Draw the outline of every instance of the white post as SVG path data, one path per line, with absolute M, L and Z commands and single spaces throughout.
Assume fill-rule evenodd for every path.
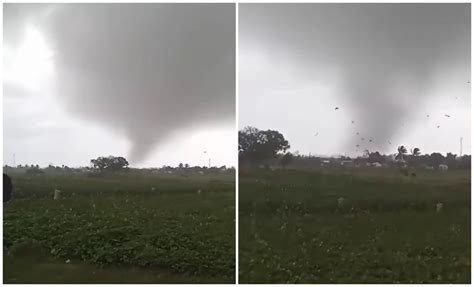
M 339 197 L 341 198 L 338 198 L 337 202 L 338 208 L 342 208 L 344 204 L 345 199 L 343 197 Z
M 55 189 L 54 192 L 54 200 L 59 200 L 61 197 L 61 191 L 57 189 Z

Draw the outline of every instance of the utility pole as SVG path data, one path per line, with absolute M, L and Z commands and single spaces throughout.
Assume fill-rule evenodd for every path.
M 463 138 L 461 136 L 460 141 L 460 158 L 462 155 L 462 142 Z
M 208 157 L 208 167 L 211 168 L 211 161 L 210 154 L 206 151 L 202 152 L 205 153 Z
M 13 167 L 17 167 L 16 166 L 15 153 L 13 153 Z

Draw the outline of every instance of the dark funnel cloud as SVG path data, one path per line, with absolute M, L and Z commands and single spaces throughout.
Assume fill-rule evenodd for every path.
M 128 138 L 131 148 L 129 158 L 133 163 L 143 161 L 152 149 L 176 134 L 203 127 L 220 125 L 233 122 L 235 115 L 235 14 L 234 4 L 58 4 L 48 5 L 26 4 L 5 5 L 5 14 L 15 21 L 19 19 L 30 23 L 42 33 L 54 52 L 55 82 L 56 94 L 69 113 L 79 118 L 112 128 Z M 14 41 L 15 29 L 7 30 L 5 37 Z M 6 28 L 19 26 L 9 23 L 6 17 Z
M 388 140 L 400 136 L 404 129 L 402 124 L 411 121 L 420 111 L 420 105 L 429 101 L 428 95 L 432 92 L 437 80 L 454 71 L 462 75 L 455 84 L 464 88 L 470 77 L 470 4 L 405 4 L 242 4 L 239 9 L 240 17 L 240 43 L 249 49 L 264 51 L 267 56 L 276 62 L 284 60 L 291 63 L 294 68 L 296 77 L 302 82 L 311 83 L 325 82 L 331 85 L 340 102 L 338 113 L 343 113 L 356 123 L 350 134 L 358 132 L 367 138 L 374 138 L 370 149 L 387 150 Z M 345 150 L 359 143 L 360 137 L 346 136 Z

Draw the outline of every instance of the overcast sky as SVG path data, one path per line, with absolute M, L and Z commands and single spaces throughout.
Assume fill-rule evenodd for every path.
M 470 131 L 470 34 L 470 4 L 239 4 L 239 127 L 254 126 L 260 129 L 277 129 L 290 141 L 292 152 L 297 150 L 304 154 L 340 155 L 360 155 L 364 149 L 394 154 L 398 145 L 405 145 L 409 149 L 419 147 L 422 153 L 441 152 L 453 152 L 459 155 L 460 137 L 463 137 L 463 152 L 471 154 Z
M 193 165 L 207 165 L 209 155 L 213 165 L 235 165 L 237 145 L 235 127 L 235 4 L 4 4 L 4 57 L 3 76 L 4 164 L 12 165 L 14 153 L 18 164 L 85 166 L 92 158 L 110 155 L 125 156 L 133 166 L 151 166 L 176 165 L 181 162 Z

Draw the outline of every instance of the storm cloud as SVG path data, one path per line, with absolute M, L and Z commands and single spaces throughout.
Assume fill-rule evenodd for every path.
M 54 93 L 62 107 L 72 116 L 88 122 L 97 123 L 125 136 L 130 144 L 129 156 L 132 163 L 143 161 L 155 147 L 165 142 L 171 137 L 199 128 L 233 123 L 235 119 L 235 9 L 234 4 L 7 4 L 4 7 L 4 41 L 13 47 L 18 44 L 25 26 L 30 26 L 42 34 L 52 51 L 54 68 Z M 7 86 L 4 90 L 13 89 Z
M 465 123 L 454 139 L 459 143 L 459 136 L 469 137 L 468 116 L 469 112 L 470 74 L 470 4 L 319 4 L 243 4 L 239 6 L 239 42 L 241 46 L 239 111 L 243 111 L 240 125 L 259 124 L 269 128 L 284 129 L 293 145 L 306 152 L 341 153 L 354 153 L 357 145 L 372 150 L 389 151 L 395 149 L 389 142 L 401 144 L 404 139 L 414 140 L 407 135 L 424 125 L 426 132 L 444 119 L 441 111 L 428 107 L 438 100 L 436 93 L 450 91 L 443 96 L 453 103 L 456 95 L 459 99 L 452 109 L 444 105 L 445 111 L 456 113 L 458 123 Z M 265 97 L 276 106 L 268 112 L 260 114 L 259 118 L 269 117 L 267 122 L 251 115 L 256 113 L 251 106 L 260 97 Z M 318 142 L 319 150 L 314 148 L 314 134 L 319 130 L 326 143 Z M 277 127 L 278 116 L 270 114 L 273 109 L 284 119 Z M 431 122 L 426 121 L 426 113 L 432 113 Z M 446 149 L 446 145 L 432 148 Z M 419 134 L 418 143 L 423 142 Z M 293 113 L 290 107 L 298 110 Z M 312 130 L 306 130 L 312 124 Z

